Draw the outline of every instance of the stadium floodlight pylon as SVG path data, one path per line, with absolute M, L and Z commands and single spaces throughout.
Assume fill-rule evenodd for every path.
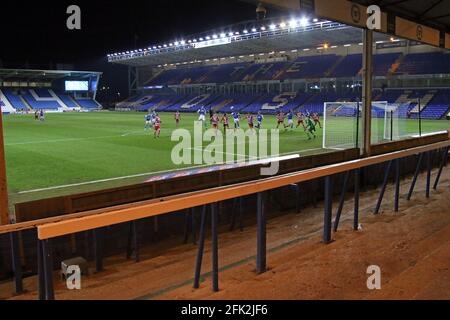
M 335 149 L 339 150 L 358 147 L 362 144 L 361 128 L 362 102 L 325 102 L 323 113 L 323 149 Z M 380 119 L 386 116 L 386 110 L 388 110 L 388 101 L 374 101 L 372 104 L 372 117 L 373 119 L 371 128 L 372 132 L 372 143 L 376 143 L 384 140 L 384 126 L 380 126 Z

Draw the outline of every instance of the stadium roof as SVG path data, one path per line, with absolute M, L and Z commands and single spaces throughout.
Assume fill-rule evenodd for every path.
M 349 1 L 367 6 L 372 5 L 378 5 L 382 10 L 421 24 L 436 28 L 450 33 L 450 7 L 449 0 L 346 0 Z M 260 2 L 266 2 L 263 0 L 240 0 L 243 2 L 254 3 L 255 5 Z M 276 8 L 281 8 L 281 6 L 265 3 L 264 5 L 278 7 Z M 280 0 L 280 4 L 284 2 Z M 290 1 L 284 1 L 286 3 Z
M 365 5 L 377 4 L 384 11 L 390 12 L 421 24 L 437 28 L 444 31 L 450 32 L 450 5 L 448 0 L 352 0 L 350 1 Z
M 254 27 L 248 30 L 240 30 L 231 28 L 235 31 L 232 35 L 210 31 L 208 38 L 197 38 L 195 42 L 179 44 L 155 49 L 150 48 L 130 51 L 123 53 L 107 55 L 109 62 L 118 63 L 138 67 L 191 62 L 224 57 L 238 57 L 244 55 L 266 53 L 276 50 L 315 49 L 323 46 L 326 42 L 329 46 L 359 43 L 362 39 L 362 33 L 360 29 L 336 22 L 318 20 L 314 21 L 303 22 L 299 19 L 294 21 L 290 18 L 279 18 L 260 22 L 253 21 Z M 375 41 L 389 41 L 388 36 L 381 34 L 375 34 Z
M 20 81 L 43 80 L 52 81 L 57 79 L 72 78 L 80 79 L 89 78 L 93 76 L 97 76 L 102 74 L 102 72 L 84 71 L 77 71 L 55 70 L 41 70 L 19 69 L 0 69 L 0 78 L 4 81 Z

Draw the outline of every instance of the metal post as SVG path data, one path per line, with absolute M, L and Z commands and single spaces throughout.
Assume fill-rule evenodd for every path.
M 40 300 L 44 300 L 45 298 L 45 270 L 43 262 L 43 258 L 42 241 L 38 239 L 37 242 L 37 263 L 38 283 L 38 299 Z
M 196 245 L 196 240 L 197 242 L 196 235 L 196 229 L 195 212 L 195 208 L 191 208 L 191 228 L 193 240 L 193 244 Z
M 367 157 L 371 155 L 371 134 L 372 102 L 372 73 L 373 65 L 372 67 L 373 53 L 373 30 L 363 29 L 363 74 L 362 81 L 363 93 L 362 97 L 363 101 L 362 115 L 363 121 L 362 120 L 363 136 L 363 155 Z
M 332 219 L 332 176 L 326 176 L 325 179 L 325 198 L 324 203 L 325 201 L 324 210 L 324 223 L 323 238 L 323 242 L 327 244 L 331 242 Z
M 391 125 L 390 132 L 390 141 L 393 141 L 393 128 L 394 124 L 393 117 L 394 113 L 395 112 L 391 111 L 391 122 L 390 127 Z
M 185 245 L 188 241 L 189 237 L 189 209 L 186 209 L 185 214 L 185 223 L 184 234 L 184 238 L 183 242 Z
M 300 189 L 298 184 L 291 184 L 291 186 L 294 190 L 296 197 L 296 212 L 299 213 L 300 213 L 301 209 L 300 202 Z
M 14 273 L 14 290 L 15 294 L 19 294 L 23 293 L 22 270 L 20 255 L 19 243 L 18 238 L 18 233 L 16 232 L 12 232 L 8 235 L 10 235 L 11 258 L 12 265 L 12 269 Z
M 202 263 L 204 248 L 205 235 L 206 213 L 206 205 L 204 205 L 202 209 L 200 226 L 200 230 L 198 246 L 198 250 L 196 260 L 195 272 L 194 279 L 194 283 L 193 287 L 196 289 L 199 289 L 201 270 Z
M 217 203 L 213 203 L 211 206 L 211 225 L 212 243 L 211 241 L 212 249 L 212 289 L 215 293 L 219 291 L 218 268 L 218 220 L 217 207 Z
M 421 165 L 423 157 L 423 153 L 419 154 L 418 162 L 417 164 L 415 173 L 409 190 L 407 198 L 408 202 L 410 200 L 414 191 L 414 190 L 418 176 L 420 172 Z
M 429 151 L 427 154 L 427 171 L 426 190 L 426 197 L 429 198 L 430 196 L 431 177 L 432 163 L 432 151 Z
M 438 173 L 433 187 L 434 190 L 438 190 L 437 189 L 443 169 L 445 165 L 447 157 L 448 157 L 449 147 L 445 148 L 444 148 L 442 156 L 442 158 Z
M 96 272 L 100 272 L 103 271 L 103 265 L 102 244 L 102 234 L 101 229 L 94 229 L 93 232 L 94 249 L 94 253 L 96 265 Z
M 336 213 L 336 216 L 334 224 L 334 229 L 333 227 L 334 232 L 337 232 L 338 227 L 344 204 L 345 200 L 345 197 L 347 189 L 348 183 L 350 176 L 350 171 L 345 172 L 345 173 L 342 191 L 341 193 L 339 205 L 338 209 Z
M 395 203 L 394 208 L 396 213 L 397 212 L 399 211 L 399 205 L 400 187 L 400 159 L 396 159 L 395 161 L 396 171 L 395 176 L 396 174 L 395 183 Z
M 9 223 L 9 209 L 8 194 L 7 185 L 6 164 L 4 148 L 3 129 L 2 112 L 0 106 L 0 225 L 5 225 Z
M 266 227 L 265 204 L 265 194 L 261 192 L 257 194 L 257 252 L 256 267 L 256 271 L 258 274 L 266 272 Z
M 45 299 L 48 300 L 54 300 L 55 298 L 54 294 L 53 279 L 52 253 L 51 252 L 50 241 L 51 240 L 47 239 L 41 241 L 42 251 L 43 263 L 44 271 L 45 293 Z
M 235 227 L 236 217 L 237 197 L 233 199 L 231 214 L 230 217 L 230 226 L 229 230 L 232 231 L 233 231 Z
M 357 231 L 359 226 L 359 210 L 360 190 L 360 174 L 361 170 L 357 168 L 354 172 L 355 183 L 354 200 L 354 223 L 353 228 L 356 232 Z
M 385 174 L 383 183 L 379 197 L 374 213 L 374 214 L 378 214 L 381 206 L 384 195 L 388 182 L 389 176 L 391 169 L 392 165 L 392 161 L 389 161 L 387 168 L 385 170 Z
M 140 261 L 139 250 L 139 240 L 138 235 L 139 237 L 138 231 L 138 227 L 137 222 L 135 219 L 133 222 L 132 220 L 133 236 L 133 244 L 135 256 L 135 261 L 138 262 Z
M 238 201 L 239 203 L 239 215 L 238 213 L 239 221 L 239 227 L 241 232 L 244 231 L 243 218 L 243 197 L 240 197 Z
M 419 135 L 421 138 L 422 134 L 422 129 L 421 112 L 421 101 L 419 97 L 418 99 L 418 113 L 419 129 Z
M 355 148 L 358 148 L 358 150 L 360 145 L 359 141 L 359 137 L 360 133 L 359 134 L 360 124 L 360 106 L 360 102 L 358 98 L 357 102 L 357 106 L 356 117 L 357 117 L 356 124 L 356 138 Z

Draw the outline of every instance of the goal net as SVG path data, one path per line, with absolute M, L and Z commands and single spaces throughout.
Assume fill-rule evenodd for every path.
M 362 138 L 362 104 L 359 102 L 325 102 L 323 115 L 324 119 L 323 132 L 323 148 L 328 149 L 347 149 L 361 146 Z M 371 127 L 372 137 L 371 139 L 372 143 L 376 143 L 388 140 L 394 140 L 400 138 L 403 133 L 400 125 L 401 109 L 399 105 L 392 105 L 385 101 L 377 101 L 372 103 L 372 122 Z

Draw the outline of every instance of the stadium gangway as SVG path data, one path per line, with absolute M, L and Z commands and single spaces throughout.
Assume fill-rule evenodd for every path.
M 90 230 L 94 231 L 94 246 L 97 271 L 102 269 L 101 228 L 121 223 L 130 222 L 191 208 L 203 206 L 194 281 L 194 289 L 199 287 L 205 235 L 206 206 L 211 205 L 212 259 L 212 291 L 219 291 L 218 271 L 218 215 L 217 204 L 222 201 L 257 194 L 257 240 L 256 273 L 266 272 L 266 237 L 265 192 L 274 189 L 325 177 L 324 203 L 323 242 L 329 244 L 332 240 L 332 176 L 345 172 L 344 187 L 341 193 L 345 194 L 350 172 L 355 172 L 354 209 L 353 229 L 358 230 L 360 185 L 359 180 L 361 168 L 388 162 L 380 194 L 375 210 L 377 214 L 386 189 L 390 172 L 393 162 L 396 168 L 395 211 L 399 209 L 400 179 L 400 159 L 419 154 L 417 168 L 408 195 L 408 201 L 414 190 L 423 157 L 427 155 L 427 173 L 426 196 L 430 197 L 432 160 L 432 154 L 438 150 L 442 151 L 438 172 L 433 189 L 437 188 L 443 169 L 446 164 L 450 145 L 450 139 L 441 142 L 370 157 L 310 169 L 259 180 L 176 195 L 125 205 L 21 223 L 0 226 L 0 234 L 10 234 L 13 267 L 16 292 L 20 293 L 22 286 L 20 260 L 17 236 L 19 231 L 37 228 L 38 246 L 38 259 L 39 299 L 54 299 L 52 256 L 50 243 L 53 238 Z M 333 229 L 337 230 L 345 196 L 341 195 L 340 202 Z

